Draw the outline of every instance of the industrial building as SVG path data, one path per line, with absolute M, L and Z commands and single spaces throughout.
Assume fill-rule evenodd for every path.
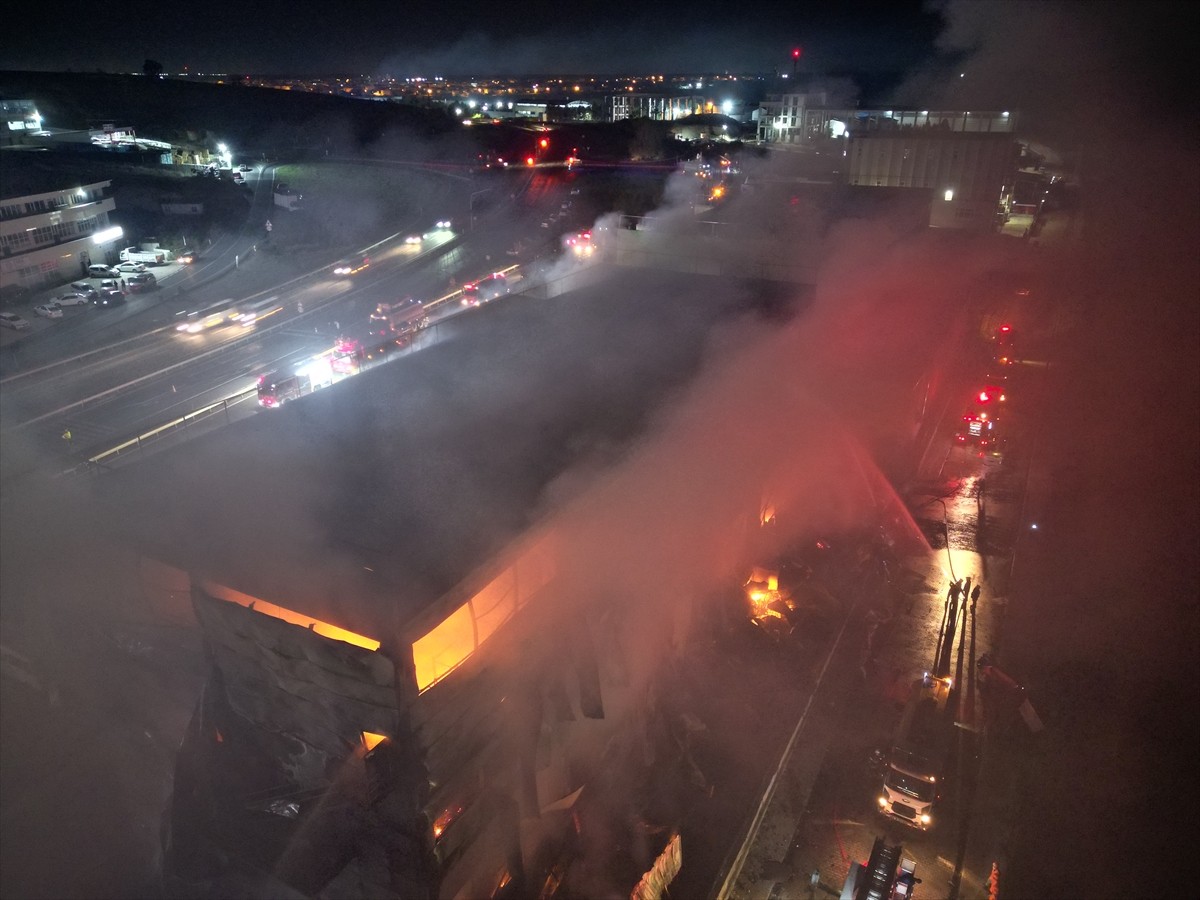
M 985 231 L 998 227 L 1012 210 L 1013 192 L 1022 150 L 1016 136 L 1017 116 L 1009 111 L 863 109 L 836 108 L 826 104 L 826 95 L 793 93 L 768 97 L 762 104 L 757 133 L 760 144 L 783 150 L 816 151 L 847 160 L 841 170 L 844 183 L 853 188 L 876 188 L 926 195 L 929 205 L 928 224 L 932 227 Z

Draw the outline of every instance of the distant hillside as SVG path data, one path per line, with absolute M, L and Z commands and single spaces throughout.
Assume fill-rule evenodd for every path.
M 406 156 L 440 157 L 467 152 L 469 144 L 451 117 L 440 111 L 393 103 L 271 89 L 98 73 L 0 72 L 0 98 L 34 100 L 48 127 L 74 129 L 94 127 L 104 123 L 133 127 L 141 137 L 174 142 L 219 140 L 242 151 L 257 154 L 285 153 L 301 148 L 339 153 L 358 153 L 369 147 L 397 148 Z

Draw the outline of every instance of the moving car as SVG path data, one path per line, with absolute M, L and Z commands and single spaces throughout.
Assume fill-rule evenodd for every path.
M 0 313 L 0 326 L 6 327 L 15 330 L 23 330 L 30 328 L 30 323 L 25 319 L 17 314 L 9 313 Z
M 227 326 L 237 321 L 239 313 L 235 302 L 231 297 L 199 309 L 183 312 L 177 314 L 178 322 L 175 329 L 179 332 L 189 334 L 198 334 L 214 328 Z
M 117 289 L 102 289 L 93 301 L 94 305 L 102 307 L 109 307 L 125 303 L 125 297 L 124 293 Z
M 147 271 L 146 264 L 135 262 L 120 262 L 115 268 L 121 273 L 126 274 L 143 273 Z
M 196 253 L 188 251 L 186 251 L 178 255 L 177 260 L 182 264 L 193 264 L 198 258 Z
M 417 234 L 410 234 L 405 237 L 405 244 L 412 245 L 418 245 L 422 243 L 423 239 L 421 235 Z
M 73 292 L 65 293 L 55 298 L 54 303 L 60 307 L 79 306 L 87 306 L 96 292 L 90 289 L 88 293 L 78 292 Z
M 360 263 L 349 261 L 343 261 L 337 264 L 333 269 L 334 274 L 341 275 L 352 275 L 357 273 L 370 266 L 370 261 L 369 256 L 363 256 Z
M 118 277 L 121 273 L 115 268 L 111 266 L 99 264 L 94 264 L 89 266 L 88 271 L 89 277 L 98 278 L 113 278 Z
M 55 319 L 63 317 L 63 312 L 61 306 L 56 302 L 52 301 L 34 307 L 34 313 L 41 317 Z
M 132 275 L 127 279 L 127 283 L 131 291 L 136 292 L 153 289 L 157 287 L 157 281 L 156 276 L 148 272 Z

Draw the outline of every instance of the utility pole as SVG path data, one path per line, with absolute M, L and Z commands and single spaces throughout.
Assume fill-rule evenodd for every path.
M 475 192 L 470 195 L 469 202 L 469 208 L 470 230 L 474 231 L 475 218 L 474 207 L 476 198 L 491 192 L 492 188 L 487 188 Z

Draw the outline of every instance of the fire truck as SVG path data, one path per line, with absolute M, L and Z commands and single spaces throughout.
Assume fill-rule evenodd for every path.
M 955 435 L 955 442 L 960 445 L 987 448 L 996 445 L 999 440 L 998 420 L 987 411 L 977 410 L 969 410 L 963 415 L 960 426 Z
M 311 379 L 308 375 L 292 374 L 277 372 L 259 377 L 257 388 L 259 405 L 265 408 L 279 408 L 287 402 L 312 392 L 313 388 Z
M 410 343 L 414 332 L 398 334 L 374 321 L 368 321 L 341 333 L 335 342 L 331 355 L 332 372 L 339 376 L 355 375 L 386 360 Z
M 993 361 L 1001 367 L 1013 364 L 1014 342 L 1014 332 L 1011 324 L 1001 324 L 996 330 L 993 336 Z
M 915 886 L 922 880 L 915 877 L 916 865 L 915 861 L 903 855 L 903 848 L 901 844 L 890 845 L 881 837 L 876 837 L 870 856 L 866 863 L 853 862 L 840 895 L 840 900 L 908 900 L 914 896 Z
M 379 303 L 369 319 L 378 334 L 413 335 L 428 326 L 429 318 L 423 304 L 411 298 L 401 300 Z
M 1006 406 L 1008 399 L 1007 390 L 1003 384 L 999 383 L 1000 379 L 989 378 L 989 382 L 974 394 L 970 404 L 964 413 L 959 427 L 955 435 L 956 444 L 985 448 L 997 445 L 999 438 L 1000 412 Z
M 276 371 L 259 377 L 257 387 L 258 403 L 265 408 L 278 408 L 290 401 L 306 395 L 331 384 L 333 380 L 333 370 L 329 357 L 322 355 L 297 368 L 294 372 Z

